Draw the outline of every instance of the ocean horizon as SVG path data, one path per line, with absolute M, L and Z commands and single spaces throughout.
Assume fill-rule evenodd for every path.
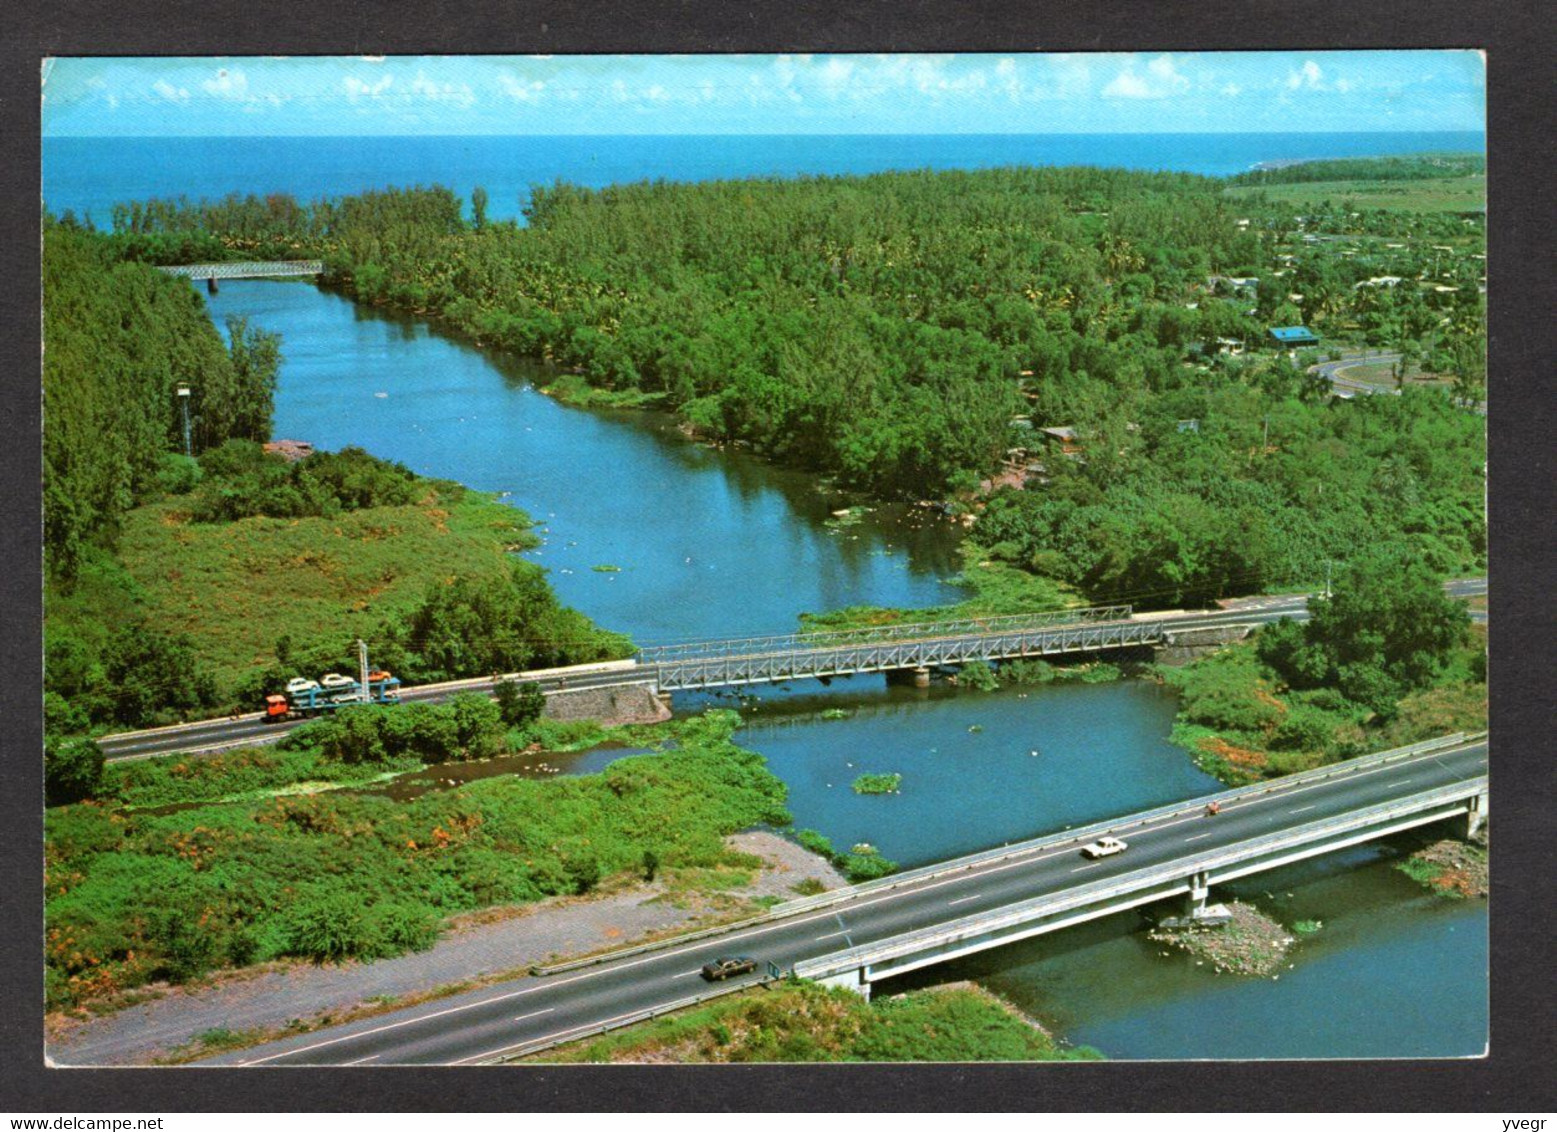
M 44 206 L 107 226 L 115 203 L 160 198 L 216 199 L 231 194 L 287 193 L 304 202 L 393 186 L 444 184 L 466 200 L 478 184 L 489 193 L 489 215 L 497 219 L 519 218 L 532 188 L 562 180 L 592 188 L 648 180 L 689 181 L 858 174 L 917 169 L 973 169 L 1020 165 L 1084 165 L 1229 176 L 1265 164 L 1332 158 L 1388 156 L 1434 152 L 1485 152 L 1485 133 L 1468 131 L 1429 132 L 1271 133 L 937 134 L 325 135 L 229 137 L 47 137 L 42 140 Z

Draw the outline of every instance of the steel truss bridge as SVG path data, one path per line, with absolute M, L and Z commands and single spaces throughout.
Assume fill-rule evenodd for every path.
M 1035 614 L 702 642 L 644 648 L 638 658 L 664 692 L 896 670 L 916 671 L 971 662 L 1087 652 L 1163 643 L 1172 625 L 1162 621 L 1131 621 L 1129 606 L 1105 606 Z
M 323 272 L 323 262 L 318 260 L 297 261 L 265 261 L 229 262 L 166 266 L 159 268 L 165 273 L 195 280 L 213 280 L 303 277 L 318 275 Z

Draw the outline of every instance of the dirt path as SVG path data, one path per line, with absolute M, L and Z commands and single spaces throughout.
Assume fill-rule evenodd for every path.
M 491 913 L 468 918 L 429 950 L 370 963 L 349 963 L 336 966 L 278 965 L 221 979 L 216 985 L 193 988 L 167 987 L 159 998 L 91 1020 L 50 1018 L 48 1055 L 55 1065 L 144 1065 L 211 1030 L 271 1031 L 297 1020 L 314 1024 L 364 1008 L 424 996 L 442 988 L 561 958 L 629 944 L 651 934 L 691 927 L 708 915 L 709 906 L 695 898 L 671 901 L 662 881 L 595 898 L 554 901 L 528 906 L 496 919 Z M 793 886 L 809 877 L 832 889 L 844 881 L 824 860 L 770 832 L 748 832 L 726 839 L 733 849 L 759 856 L 769 863 L 746 888 L 731 890 L 730 897 L 795 896 Z

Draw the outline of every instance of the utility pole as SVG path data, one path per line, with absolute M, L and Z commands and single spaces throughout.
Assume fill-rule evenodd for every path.
M 1326 571 L 1324 596 L 1328 601 L 1331 597 L 1331 560 L 1326 559 L 1325 565 Z
M 1264 418 L 1264 428 L 1263 449 L 1268 452 L 1269 448 L 1269 414 L 1267 413 Z
M 358 650 L 360 687 L 359 698 L 364 703 L 370 702 L 368 654 L 366 642 L 359 638 L 356 643 Z
M 189 401 L 191 394 L 191 387 L 186 383 L 180 382 L 176 387 L 176 393 L 181 407 L 182 417 L 184 450 L 186 457 L 192 457 L 191 432 L 189 409 Z

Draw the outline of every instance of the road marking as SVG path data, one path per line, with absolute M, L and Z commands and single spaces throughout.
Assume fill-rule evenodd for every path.
M 1082 870 L 1096 867 L 1102 864 L 1102 861 L 1096 861 L 1074 868 L 1069 871 L 1073 872 L 1082 871 Z
M 520 1015 L 515 1017 L 512 1021 L 519 1021 L 553 1012 L 554 1008 L 546 1008 L 541 1010 Z
M 673 978 L 680 978 L 687 977 L 699 974 L 701 969 L 694 969 L 693 971 L 685 972 L 670 976 Z
M 1185 839 L 1186 842 L 1195 841 L 1213 836 L 1214 831 L 1211 831 L 1193 836 Z
M 976 893 L 972 895 L 947 902 L 948 907 L 962 903 L 978 899 L 984 894 Z
M 1288 812 L 1292 814 L 1296 814 L 1316 809 L 1318 804 L 1311 804 L 1311 805 L 1290 809 Z
M 838 931 L 825 935 L 814 937 L 815 941 L 821 941 L 846 935 L 847 931 Z
M 357 1060 L 346 1063 L 346 1066 L 352 1066 L 366 1064 L 383 1055 L 379 1054 L 375 1054 Z

